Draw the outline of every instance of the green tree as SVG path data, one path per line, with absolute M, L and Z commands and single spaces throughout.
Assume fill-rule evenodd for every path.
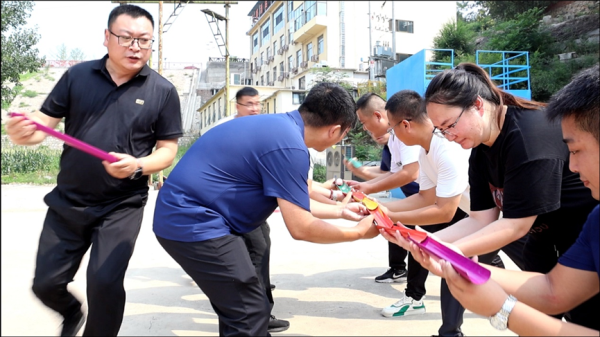
M 70 53 L 70 57 L 68 57 L 72 60 L 82 61 L 85 60 L 85 56 L 84 52 L 80 49 L 78 48 L 74 48 L 76 49 L 72 49 Z
M 67 60 L 68 52 L 68 50 L 65 44 L 64 43 L 56 47 L 56 50 L 53 56 L 56 60 L 64 61 Z
M 549 52 L 554 40 L 548 31 L 540 28 L 540 20 L 543 14 L 543 9 L 539 8 L 533 8 L 516 15 L 514 19 L 507 20 L 498 24 L 484 33 L 489 39 L 486 44 L 488 49 L 495 50 L 526 51 L 532 53 L 536 51 L 545 54 Z
M 37 27 L 33 29 L 28 29 L 22 28 L 26 23 L 34 4 L 32 1 L 1 1 L 1 70 L 1 99 L 3 105 L 11 103 L 16 95 L 14 87 L 20 84 L 20 75 L 28 71 L 33 72 L 37 71 L 45 62 L 45 57 L 40 58 L 38 49 L 34 47 L 41 37 L 37 33 Z M 10 83 L 14 84 L 13 88 L 9 87 Z
M 470 28 L 465 21 L 459 19 L 450 21 L 444 24 L 438 35 L 434 37 L 433 44 L 435 49 L 453 49 L 455 58 L 467 55 L 473 55 L 475 51 L 475 37 L 476 33 L 472 30 Z M 436 53 L 435 56 L 436 60 L 440 60 L 443 57 L 441 53 Z

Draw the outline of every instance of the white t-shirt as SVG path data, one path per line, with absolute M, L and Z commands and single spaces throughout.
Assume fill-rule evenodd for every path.
M 417 145 L 413 146 L 408 146 L 406 145 L 396 137 L 391 134 L 388 140 L 388 146 L 391 154 L 390 173 L 396 173 L 402 169 L 403 165 L 407 165 L 418 161 L 421 147 Z
M 430 145 L 430 149 L 428 154 L 423 148 L 420 148 L 419 165 L 420 165 L 419 180 L 418 178 L 420 190 L 426 190 L 436 187 L 436 197 L 449 198 L 461 194 L 462 196 L 459 206 L 464 212 L 469 213 L 470 207 L 469 185 L 468 174 L 471 149 L 464 149 L 457 143 L 449 141 L 433 135 Z

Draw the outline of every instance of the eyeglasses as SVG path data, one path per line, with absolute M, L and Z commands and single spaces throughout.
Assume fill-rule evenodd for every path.
M 393 136 L 395 135 L 394 130 L 394 128 L 400 124 L 404 121 L 410 122 L 413 119 L 405 119 L 400 121 L 393 126 L 387 129 L 387 133 L 388 133 Z
M 248 108 L 252 108 L 255 107 L 260 108 L 262 107 L 262 103 L 254 103 L 244 104 L 237 102 L 236 103 L 240 105 Z
M 118 38 L 118 44 L 123 47 L 131 47 L 136 40 L 140 49 L 151 49 L 154 41 L 153 39 L 141 38 L 135 38 L 127 36 L 120 36 L 113 33 L 112 31 L 108 30 L 110 33 Z
M 435 135 L 441 138 L 446 138 L 447 135 L 451 135 L 454 136 L 454 134 L 450 133 L 449 130 L 455 127 L 459 121 L 463 113 L 466 111 L 467 107 L 465 107 L 461 112 L 456 120 L 456 121 L 446 128 L 442 130 L 443 129 L 437 129 L 435 126 L 432 132 Z

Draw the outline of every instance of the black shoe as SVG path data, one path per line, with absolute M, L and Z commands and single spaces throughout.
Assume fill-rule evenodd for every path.
M 278 319 L 273 315 L 271 315 L 270 318 L 268 325 L 268 332 L 280 332 L 284 331 L 288 329 L 290 325 L 289 321 Z
M 270 284 L 270 287 L 271 291 L 274 291 L 276 287 L 274 284 Z
M 379 283 L 405 282 L 407 278 L 407 271 L 405 270 L 399 270 L 392 268 L 391 268 L 383 274 L 375 278 L 375 281 Z
M 61 336 L 75 336 L 79 331 L 85 322 L 85 317 L 83 313 L 78 309 L 74 314 L 69 317 L 64 319 L 61 334 Z

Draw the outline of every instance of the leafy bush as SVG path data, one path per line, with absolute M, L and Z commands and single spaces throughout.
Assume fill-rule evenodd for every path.
M 539 8 L 533 8 L 522 13 L 516 15 L 515 19 L 510 20 L 498 23 L 498 24 L 484 33 L 489 39 L 486 44 L 487 50 L 528 51 L 532 53 L 537 51 L 543 54 L 551 53 L 551 48 L 554 41 L 552 37 L 548 31 L 540 29 L 539 25 L 543 14 L 543 10 Z
M 320 182 L 322 183 L 326 181 L 326 166 L 319 164 L 315 164 L 313 168 L 313 181 Z
M 455 56 L 473 55 L 475 51 L 475 31 L 471 30 L 463 20 L 454 21 L 454 20 L 445 24 L 434 39 L 434 49 L 454 49 Z M 435 60 L 441 60 L 443 57 L 442 53 L 435 52 Z M 449 53 L 443 53 L 444 55 Z
M 62 150 L 53 150 L 42 146 L 36 149 L 28 147 L 16 147 L 8 149 L 3 149 L 1 153 L 1 159 L 2 163 L 1 168 L 1 174 L 4 175 L 26 173 L 50 171 L 59 170 L 59 161 Z

